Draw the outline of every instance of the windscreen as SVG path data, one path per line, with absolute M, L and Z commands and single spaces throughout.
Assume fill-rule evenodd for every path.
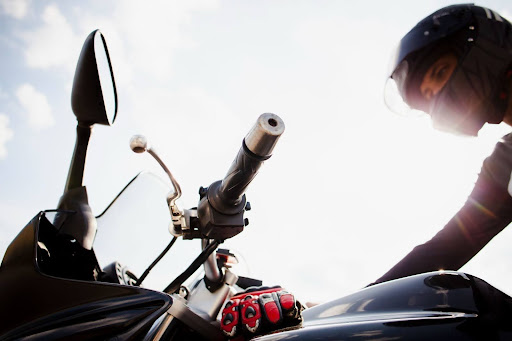
M 166 199 L 171 189 L 171 185 L 154 174 L 147 172 L 143 172 L 136 176 L 119 194 L 102 214 L 97 217 L 98 230 L 94 244 L 94 250 L 100 266 L 104 268 L 113 262 L 118 261 L 138 277 L 140 277 L 146 269 L 159 255 L 163 251 L 173 238 L 168 229 L 171 219 Z M 141 285 L 149 289 L 161 290 L 165 287 L 188 266 L 201 250 L 199 241 L 183 241 L 180 237 L 166 255 L 155 267 Z

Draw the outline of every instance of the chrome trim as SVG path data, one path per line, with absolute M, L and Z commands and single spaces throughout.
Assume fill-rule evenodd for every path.
M 284 121 L 277 115 L 270 113 L 263 113 L 257 120 L 255 124 L 244 139 L 246 147 L 253 153 L 262 157 L 270 156 L 275 145 L 285 129 Z

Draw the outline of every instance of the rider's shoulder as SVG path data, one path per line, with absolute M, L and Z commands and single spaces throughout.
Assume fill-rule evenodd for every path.
M 512 158 L 512 133 L 508 133 L 501 138 L 496 145 L 495 149 L 493 153 L 494 154 L 503 154 L 500 156 L 508 158 Z
M 492 179 L 500 185 L 506 188 L 510 182 L 512 170 L 512 133 L 509 133 L 501 138 L 496 145 L 492 153 L 484 161 L 480 174 L 481 177 L 484 176 Z
M 488 158 L 493 159 L 497 159 L 504 160 L 502 159 L 512 160 L 512 133 L 509 133 L 505 135 L 496 143 L 494 150 Z
M 512 145 L 512 132 L 510 133 L 509 133 L 503 136 L 499 142 L 502 143 L 510 145 Z

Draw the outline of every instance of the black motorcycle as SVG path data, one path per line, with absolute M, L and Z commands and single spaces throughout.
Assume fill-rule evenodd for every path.
M 221 308 L 236 293 L 264 283 L 238 273 L 240 259 L 235 252 L 220 247 L 224 241 L 241 233 L 248 222 L 243 214 L 251 208 L 244 193 L 263 162 L 270 158 L 273 149 L 284 130 L 284 122 L 275 114 L 262 114 L 246 137 L 225 178 L 199 190 L 198 207 L 181 210 L 176 203 L 182 192 L 175 178 L 143 136 L 134 136 L 129 145 L 136 153 L 149 152 L 162 167 L 167 179 L 145 172 L 138 174 L 121 192 L 103 213 L 94 216 L 88 203 L 87 192 L 82 183 L 89 138 L 93 124 L 111 125 L 116 117 L 117 97 L 110 59 L 103 34 L 95 30 L 87 37 L 78 62 L 72 90 L 72 109 L 77 118 L 77 138 L 64 193 L 56 209 L 39 212 L 9 245 L 0 268 L 0 340 L 71 340 L 140 340 L 225 340 L 219 325 Z M 351 295 L 303 310 L 301 324 L 256 337 L 263 340 L 512 340 L 512 299 L 480 279 L 461 272 L 441 271 L 422 274 L 367 287 Z M 161 285 L 167 278 L 150 272 L 181 236 L 183 240 L 201 240 L 201 250 L 169 284 Z M 143 252 L 142 243 L 164 249 L 156 258 Z M 173 263 L 185 264 L 188 260 L 174 258 Z M 130 269 L 120 263 L 117 259 L 130 264 Z M 169 225 L 169 234 L 162 226 Z

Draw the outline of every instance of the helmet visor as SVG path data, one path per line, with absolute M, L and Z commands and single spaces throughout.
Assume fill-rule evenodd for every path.
M 402 96 L 402 92 L 399 90 L 402 85 L 397 79 L 393 78 L 388 78 L 385 85 L 384 92 L 384 101 L 387 107 L 393 112 L 402 116 L 413 117 L 418 117 L 426 115 L 426 112 L 412 107 L 406 102 Z

